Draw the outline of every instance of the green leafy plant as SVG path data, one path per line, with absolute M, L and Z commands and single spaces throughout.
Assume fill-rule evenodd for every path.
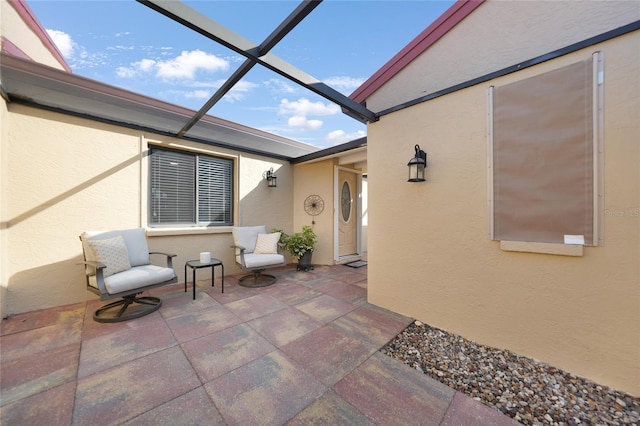
M 302 232 L 294 233 L 290 235 L 286 234 L 283 230 L 275 229 L 271 232 L 280 232 L 281 234 L 279 244 L 283 249 L 290 253 L 295 260 L 299 260 L 306 252 L 314 250 L 317 240 L 316 234 L 311 226 L 303 226 Z

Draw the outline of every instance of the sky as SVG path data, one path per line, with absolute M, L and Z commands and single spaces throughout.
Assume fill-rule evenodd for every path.
M 223 83 L 244 61 L 244 57 L 133 0 L 26 0 L 29 6 L 56 45 L 75 74 L 198 111 Z M 325 0 L 269 52 L 343 94 L 348 96 L 426 28 L 453 4 L 454 0 Z M 209 110 L 208 114 L 325 149 L 366 135 L 366 125 L 342 113 L 339 106 L 257 64 L 226 96 Z M 189 7 L 258 45 L 299 5 L 299 1 L 242 1 L 200 1 L 184 1 Z

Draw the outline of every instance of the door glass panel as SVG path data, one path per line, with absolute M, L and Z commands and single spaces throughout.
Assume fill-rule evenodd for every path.
M 351 189 L 347 181 L 345 181 L 342 186 L 341 195 L 341 209 L 342 217 L 344 222 L 348 222 L 350 218 L 351 212 Z

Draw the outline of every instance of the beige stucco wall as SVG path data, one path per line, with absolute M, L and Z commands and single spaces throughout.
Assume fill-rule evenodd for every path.
M 334 158 L 309 164 L 294 165 L 294 174 L 295 184 L 293 196 L 293 223 L 294 229 L 289 231 L 299 232 L 305 224 L 311 226 L 314 218 L 306 213 L 304 207 L 304 201 L 311 194 L 319 195 L 324 201 L 324 209 L 322 213 L 315 217 L 314 231 L 318 237 L 317 245 L 312 258 L 313 264 L 333 264 L 334 242 L 334 218 L 333 214 L 334 196 L 334 166 L 338 163 Z
M 640 132 L 640 33 L 636 32 L 567 56 L 388 115 L 368 126 L 369 212 L 370 218 L 368 296 L 371 302 L 487 345 L 509 349 L 551 364 L 617 389 L 640 395 L 640 187 L 638 136 Z M 598 49 L 604 56 L 604 189 L 604 246 L 584 248 L 584 257 L 575 257 L 502 251 L 499 243 L 488 238 L 487 141 L 487 94 L 489 85 L 502 85 L 588 58 Z M 427 183 L 407 183 L 407 163 L 417 142 L 428 154 Z
M 367 107 L 373 111 L 380 111 L 516 64 L 622 26 L 640 19 L 640 2 L 623 0 L 605 1 L 523 1 L 487 0 L 470 15 L 399 73 L 367 100 Z
M 335 179 L 336 167 L 354 170 L 358 172 L 363 171 L 355 164 L 342 164 L 340 158 L 331 158 L 315 162 L 294 165 L 294 178 L 295 182 L 293 199 L 294 231 L 299 232 L 304 225 L 312 225 L 318 237 L 317 246 L 313 255 L 313 264 L 330 265 L 336 263 L 335 256 L 336 233 L 335 226 L 336 217 L 334 213 L 335 207 Z M 322 213 L 314 218 L 306 213 L 304 207 L 304 201 L 311 194 L 320 196 L 324 202 L 324 209 Z M 363 237 L 362 246 L 363 253 L 367 250 L 367 239 Z M 315 218 L 315 225 L 311 224 Z M 365 203 L 362 208 L 367 208 Z M 289 233 L 291 230 L 284 229 Z
M 7 304 L 2 316 L 83 301 L 96 297 L 85 289 L 83 269 L 76 263 L 82 259 L 79 235 L 85 230 L 131 228 L 146 225 L 147 187 L 147 143 L 166 143 L 203 152 L 237 157 L 239 205 L 237 213 L 239 225 L 264 224 L 276 227 L 290 227 L 293 220 L 291 209 L 293 189 L 291 166 L 287 162 L 243 154 L 223 149 L 136 131 L 14 104 L 10 104 L 8 114 L 3 114 L 2 155 L 3 166 L 2 223 L 6 225 L 2 237 L 3 286 L 9 288 L 2 300 Z M 234 263 L 230 228 L 149 229 L 149 249 L 178 253 L 173 263 L 182 282 L 184 262 L 196 258 L 201 251 L 210 251 L 213 256 L 223 260 L 227 274 L 241 271 Z M 277 192 L 267 188 L 262 173 L 271 167 L 278 172 L 279 179 Z
M 51 53 L 42 41 L 22 19 L 14 7 L 5 0 L 0 0 L 0 34 L 14 44 L 23 52 L 35 61 L 58 69 L 65 69 Z
M 8 147 L 1 141 L 7 141 L 9 132 L 8 117 L 8 113 L 4 99 L 0 99 L 0 255 L 5 253 L 7 242 L 6 220 L 7 216 L 6 211 L 7 203 L 5 202 L 7 191 L 8 159 L 6 152 Z M 6 256 L 2 255 L 0 258 L 0 319 L 5 317 L 7 294 L 7 261 Z

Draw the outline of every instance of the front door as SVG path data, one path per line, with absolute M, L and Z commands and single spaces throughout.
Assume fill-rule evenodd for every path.
M 339 257 L 342 257 L 357 254 L 357 232 L 358 226 L 357 198 L 358 194 L 357 183 L 357 174 L 355 173 L 340 170 L 338 174 L 338 250 Z

